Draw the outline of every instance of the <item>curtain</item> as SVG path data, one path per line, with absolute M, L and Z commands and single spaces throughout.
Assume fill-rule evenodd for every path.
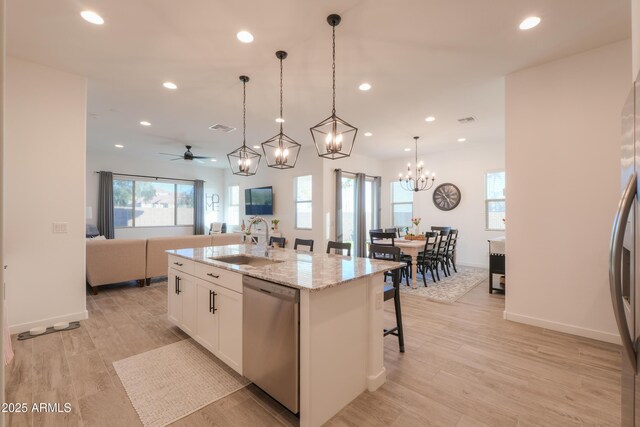
M 200 180 L 194 180 L 194 235 L 202 235 L 205 233 L 204 218 L 204 181 Z
M 335 240 L 339 242 L 343 242 L 342 217 L 342 169 L 336 169 L 335 172 L 336 177 L 335 186 Z
M 374 177 L 373 184 L 374 203 L 373 210 L 375 213 L 373 228 L 381 228 L 381 177 Z
M 98 223 L 97 225 L 101 235 L 105 236 L 108 239 L 114 239 L 114 213 L 113 190 L 113 173 L 111 172 L 99 171 L 99 178 L 98 211 Z
M 365 192 L 366 175 L 362 173 L 356 173 L 356 189 L 355 193 L 356 201 L 355 211 L 356 219 L 355 225 L 356 231 L 356 248 L 355 252 L 357 257 L 366 257 L 366 251 L 367 233 L 366 224 L 366 215 Z

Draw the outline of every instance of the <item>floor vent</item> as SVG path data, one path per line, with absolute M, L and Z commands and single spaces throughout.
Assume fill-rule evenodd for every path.
M 232 132 L 236 130 L 236 128 L 227 126 L 220 124 L 215 124 L 208 127 L 211 130 L 222 131 L 220 132 L 228 133 Z

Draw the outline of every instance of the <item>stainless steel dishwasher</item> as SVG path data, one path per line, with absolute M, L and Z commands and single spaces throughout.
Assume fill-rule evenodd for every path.
M 299 413 L 299 301 L 300 297 L 299 290 L 243 275 L 244 290 L 243 299 L 243 375 L 294 413 Z

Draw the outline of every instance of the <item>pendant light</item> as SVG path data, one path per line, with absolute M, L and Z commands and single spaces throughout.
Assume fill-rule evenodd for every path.
M 300 150 L 301 145 L 286 135 L 283 131 L 283 65 L 283 61 L 287 56 L 287 52 L 283 51 L 277 51 L 276 56 L 280 62 L 280 114 L 279 119 L 280 127 L 280 131 L 277 135 L 262 143 L 262 147 L 267 164 L 270 167 L 278 169 L 289 169 L 295 167 Z
M 420 137 L 416 136 L 414 137 L 415 143 L 415 176 L 412 176 L 411 163 L 408 163 L 407 172 L 404 176 L 401 172 L 399 175 L 399 180 L 402 188 L 408 191 L 418 192 L 428 190 L 434 185 L 435 177 L 435 172 L 433 172 L 429 178 L 429 171 L 424 169 L 424 162 L 418 162 L 417 144 Z
M 332 27 L 332 39 L 333 59 L 332 63 L 333 83 L 333 106 L 331 116 L 310 129 L 312 136 L 315 145 L 319 156 L 333 160 L 350 156 L 351 154 L 357 133 L 357 129 L 336 115 L 336 87 L 335 60 L 336 56 L 335 45 L 335 27 L 341 22 L 341 17 L 335 13 L 327 17 L 327 21 Z
M 260 161 L 261 155 L 246 145 L 246 84 L 249 80 L 249 77 L 243 75 L 238 78 L 243 82 L 243 142 L 242 146 L 227 155 L 231 169 L 233 174 L 243 176 L 248 176 L 255 175 Z

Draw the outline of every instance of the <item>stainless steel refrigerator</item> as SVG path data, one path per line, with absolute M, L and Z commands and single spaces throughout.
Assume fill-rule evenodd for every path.
M 635 266 L 640 264 L 640 251 L 635 251 L 640 238 L 636 230 L 640 231 L 640 226 L 637 222 L 640 217 L 638 205 L 638 174 L 640 170 L 640 94 L 638 81 L 636 82 L 628 97 L 622 112 L 621 165 L 621 196 L 613 225 L 610 249 L 610 288 L 613 307 L 623 346 L 622 355 L 622 426 L 640 426 L 640 379 L 638 375 L 640 341 L 638 336 L 640 332 L 640 291 L 637 286 L 640 278 L 635 276 Z

